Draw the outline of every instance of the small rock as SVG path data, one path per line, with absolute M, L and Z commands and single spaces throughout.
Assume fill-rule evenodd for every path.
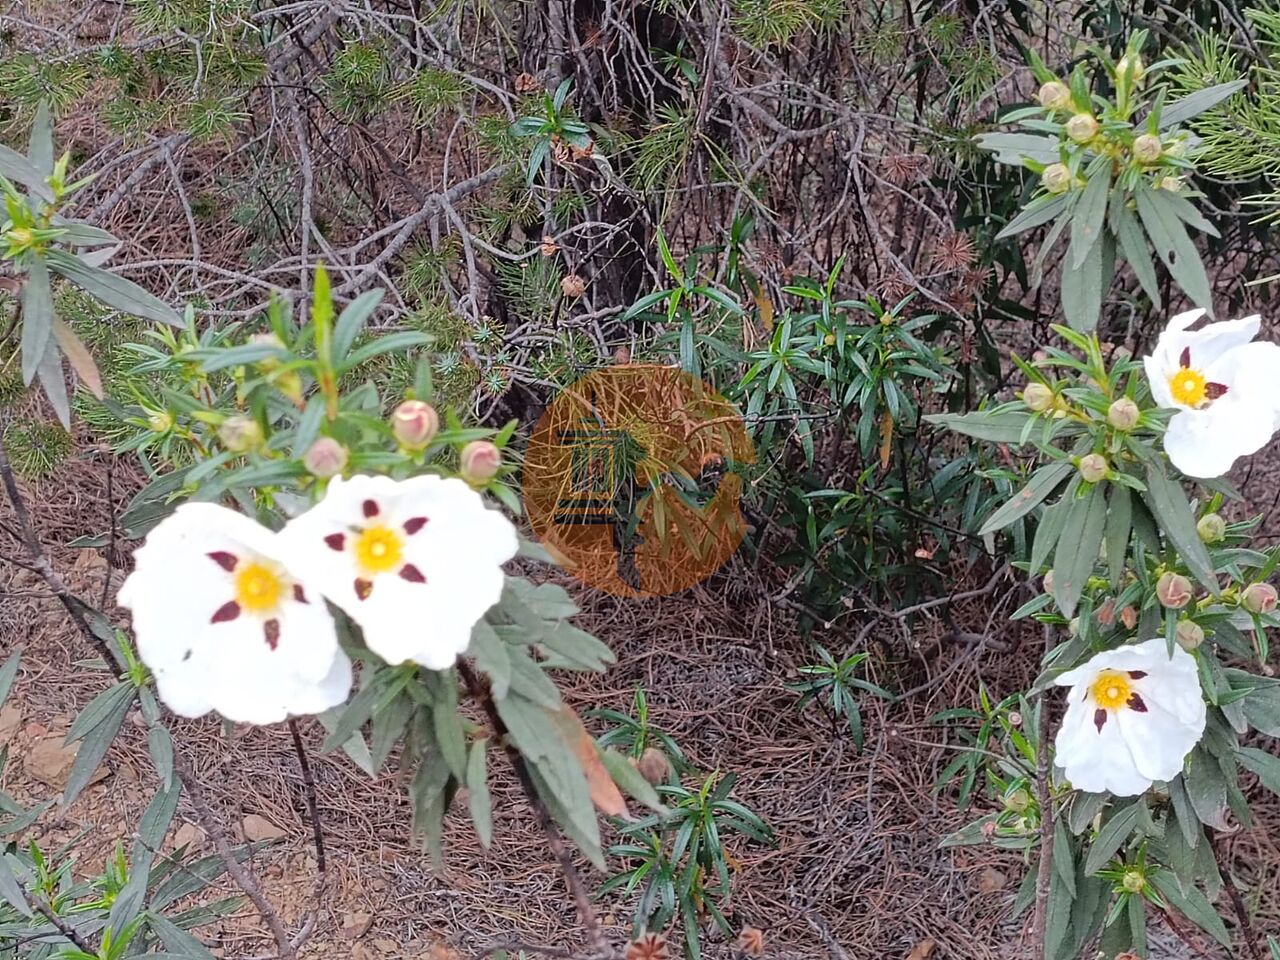
M 373 915 L 365 911 L 356 911 L 343 917 L 340 929 L 340 934 L 344 939 L 355 940 L 367 933 L 373 922 Z
M 353 946 L 351 954 L 351 960 L 382 960 L 391 955 L 384 952 L 375 945 L 371 944 L 360 943 Z
M 281 865 L 273 863 L 267 866 L 265 870 L 266 876 L 272 879 L 278 879 L 282 878 L 284 874 L 284 870 Z
M 241 824 L 244 835 L 250 842 L 258 842 L 278 840 L 287 836 L 288 832 L 261 816 L 254 814 L 250 814 L 243 819 Z
M 37 722 L 33 722 L 25 727 L 24 732 L 26 736 L 33 739 L 41 737 L 48 733 L 48 727 Z
M 979 873 L 976 883 L 979 892 L 986 894 L 993 894 L 1002 890 L 1007 886 L 1008 878 L 1004 872 L 992 867 L 987 867 Z
M 0 745 L 8 744 L 17 733 L 21 725 L 21 710 L 16 704 L 6 704 L 0 711 Z
M 174 846 L 179 848 L 184 847 L 197 848 L 203 843 L 205 836 L 201 828 L 193 824 L 183 822 L 174 833 Z
M 62 735 L 43 736 L 34 743 L 24 758 L 24 770 L 28 777 L 59 789 L 65 787 L 78 751 L 78 745 L 64 745 Z M 106 768 L 100 766 L 90 779 L 90 784 L 99 782 L 108 775 Z

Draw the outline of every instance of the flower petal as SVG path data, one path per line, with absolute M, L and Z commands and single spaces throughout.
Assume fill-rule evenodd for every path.
M 1152 780 L 1169 781 L 1181 772 L 1186 757 L 1203 734 L 1204 715 L 1202 710 L 1199 728 L 1194 727 L 1185 722 L 1183 718 L 1165 708 L 1156 697 L 1147 692 L 1142 695 L 1146 713 L 1128 709 L 1116 711 L 1114 719 L 1129 749 L 1136 768 L 1142 775 Z
M 397 482 L 387 477 L 355 476 L 348 480 L 334 480 L 324 500 L 288 524 L 283 534 L 292 566 L 305 571 L 306 579 L 361 626 L 367 647 L 390 663 L 416 662 L 434 670 L 448 668 L 468 646 L 473 625 L 499 600 L 505 579 L 501 566 L 515 554 L 517 541 L 514 528 L 503 515 L 486 507 L 482 496 L 460 480 L 427 475 Z M 349 534 L 340 550 L 316 547 L 337 531 L 357 531 L 374 522 L 398 533 L 402 561 L 392 570 L 372 571 L 359 567 L 353 544 L 359 533 Z
M 291 588 L 282 589 L 276 609 L 253 612 L 236 605 L 236 570 L 249 563 L 266 564 L 288 577 L 281 562 L 278 535 L 236 512 L 206 502 L 183 505 L 154 529 L 135 554 L 135 568 L 120 589 L 119 602 L 131 610 L 139 656 L 155 675 L 161 698 L 178 714 L 195 718 L 213 709 L 235 722 L 274 723 L 291 714 L 314 712 L 307 707 L 323 700 L 322 711 L 345 700 L 345 690 L 338 696 L 322 686 L 346 658 L 339 650 L 334 625 L 322 602 L 303 603 Z
M 1061 767 L 1072 786 L 1085 791 L 1098 793 L 1108 791 L 1117 796 L 1129 796 L 1143 793 L 1153 782 L 1138 770 L 1129 747 L 1112 713 L 1099 728 L 1093 721 L 1093 706 L 1081 703 L 1072 703 L 1055 740 L 1055 761 Z

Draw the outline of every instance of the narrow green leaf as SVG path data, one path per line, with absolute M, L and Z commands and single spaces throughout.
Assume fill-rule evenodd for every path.
M 1095 329 L 1101 308 L 1104 280 L 1103 243 L 1092 243 L 1089 248 L 1080 266 L 1072 267 L 1064 258 L 1061 279 L 1060 299 L 1064 317 L 1071 329 L 1082 332 L 1089 332 Z
M 1035 472 L 1024 488 L 989 517 L 979 531 L 979 535 L 985 535 L 1004 528 L 1024 516 L 1036 507 L 1062 483 L 1075 469 L 1068 459 L 1045 465 Z
M 978 411 L 966 414 L 935 414 L 924 417 L 927 422 L 987 442 L 1023 444 L 1022 432 L 1031 414 L 1025 411 L 1007 410 L 998 412 Z
M 168 790 L 171 786 L 173 781 L 173 764 L 174 758 L 172 742 L 169 732 L 163 725 L 156 723 L 149 728 L 148 735 L 148 749 L 157 774 L 160 778 L 164 789 Z
M 482 620 L 473 627 L 471 641 L 468 653 L 475 661 L 478 668 L 489 677 L 492 693 L 495 699 L 501 700 L 506 697 L 509 689 L 512 672 L 511 656 L 506 644 L 498 635 L 490 624 Z
M 384 292 L 381 288 L 365 292 L 349 303 L 340 314 L 334 328 L 333 339 L 334 356 L 340 363 L 350 350 L 353 344 L 384 297 Z
M 1236 755 L 1242 765 L 1258 775 L 1263 785 L 1272 792 L 1280 796 L 1280 759 L 1262 750 L 1251 747 L 1237 748 Z
M 1241 79 L 1204 88 L 1165 106 L 1161 112 L 1158 128 L 1162 130 L 1169 129 L 1210 109 L 1244 88 L 1247 84 L 1247 80 Z
M 23 651 L 23 647 L 19 645 L 13 649 L 12 653 L 0 668 L 0 706 L 4 703 L 9 694 L 18 672 Z
M 1104 158 L 1103 162 L 1098 163 L 1090 175 L 1073 213 L 1069 249 L 1071 256 L 1071 269 L 1080 269 L 1094 245 L 1099 242 L 1106 218 L 1107 202 L 1110 189 L 1111 165 L 1110 160 Z
M 1107 563 L 1113 588 L 1118 590 L 1122 583 L 1126 565 L 1132 522 L 1132 498 L 1129 488 L 1115 483 L 1111 488 L 1109 498 L 1105 540 L 1105 550 Z
M 1162 303 L 1158 280 L 1146 238 L 1135 216 L 1126 206 L 1127 199 L 1113 204 L 1111 208 L 1113 231 L 1116 235 L 1125 259 L 1129 263 L 1141 285 L 1155 307 L 1159 308 Z
M 1085 861 L 1085 873 L 1090 876 L 1095 874 L 1109 863 L 1129 838 L 1137 824 L 1142 808 L 1143 801 L 1139 799 L 1112 814 L 1102 828 L 1091 846 Z
M 997 240 L 1006 239 L 1035 228 L 1054 219 L 1066 210 L 1072 198 L 1067 193 L 1054 197 L 1041 197 L 1031 203 L 1009 222 L 996 236 Z
M 1202 261 L 1183 224 L 1167 202 L 1169 191 L 1155 190 L 1140 184 L 1134 193 L 1139 216 L 1156 252 L 1188 297 L 1199 306 L 1212 311 L 1212 300 L 1207 275 Z
M 1210 556 L 1196 529 L 1195 516 L 1182 487 L 1167 474 L 1161 461 L 1148 462 L 1145 475 L 1146 489 L 1143 499 L 1161 528 L 1193 575 L 1216 597 L 1219 591 Z
M 1150 880 L 1165 899 L 1188 919 L 1228 949 L 1232 948 L 1232 940 L 1222 920 L 1212 905 L 1200 890 L 1194 887 L 1184 890 L 1172 874 L 1156 872 Z
M 133 701 L 136 690 L 132 685 L 120 684 L 125 688 L 124 693 L 113 697 L 109 711 L 90 730 L 86 730 L 81 739 L 60 804 L 64 810 L 70 806 L 88 784 L 101 764 L 107 751 L 113 742 Z
M 99 268 L 90 266 L 74 255 L 52 248 L 48 253 L 48 264 L 50 269 L 68 279 L 107 305 L 131 315 L 176 326 L 182 326 L 182 318 L 173 308 L 132 281 Z
M 195 937 L 158 912 L 150 911 L 145 914 L 146 924 L 172 954 L 192 960 L 214 960 L 213 954 Z
M 11 855 L 0 854 L 0 896 L 12 907 L 24 916 L 30 918 L 34 915 L 26 897 L 23 886 L 14 870 L 13 864 L 17 862 Z
M 483 847 L 489 848 L 492 838 L 492 808 L 491 797 L 487 781 L 486 747 L 488 740 L 482 738 L 472 744 L 468 758 L 465 781 L 468 791 L 468 808 L 478 837 Z
M 1097 566 L 1107 512 L 1104 484 L 1096 484 L 1072 503 L 1065 522 L 1065 530 L 1071 531 L 1071 536 L 1061 538 L 1055 551 L 1053 567 L 1054 574 L 1053 593 L 1059 608 L 1066 617 L 1073 616 L 1087 580 Z
M 29 256 L 27 262 L 27 275 L 23 283 L 22 304 L 21 368 L 24 385 L 30 385 L 52 344 L 54 314 L 49 275 L 45 262 L 39 256 Z
M 601 760 L 609 774 L 620 789 L 638 802 L 658 813 L 667 812 L 657 792 L 631 762 L 631 760 L 612 749 L 607 748 L 600 751 Z

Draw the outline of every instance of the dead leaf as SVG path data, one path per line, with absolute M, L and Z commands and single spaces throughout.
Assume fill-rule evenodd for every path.
M 104 392 L 100 373 L 88 349 L 85 345 L 65 322 L 54 316 L 52 323 L 52 330 L 60 348 L 84 385 L 99 399 L 104 399 Z
M 928 960 L 936 950 L 937 944 L 934 939 L 928 938 L 917 943 L 908 955 L 906 960 Z
M 572 734 L 571 746 L 586 776 L 591 801 L 603 814 L 610 816 L 628 816 L 628 809 L 624 799 L 600 758 L 596 744 L 570 706 L 564 705 L 560 711 L 567 732 Z
M 880 462 L 882 471 L 888 469 L 892 448 L 892 442 L 894 434 L 894 420 L 891 414 L 886 411 L 881 417 L 879 426 L 880 430 L 881 442 L 879 450 Z

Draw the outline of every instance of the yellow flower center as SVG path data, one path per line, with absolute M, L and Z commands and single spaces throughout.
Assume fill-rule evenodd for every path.
M 1183 405 L 1195 407 L 1204 402 L 1208 394 L 1206 377 L 1197 370 L 1185 366 L 1168 378 L 1169 387 L 1174 400 Z
M 1117 709 L 1127 704 L 1132 694 L 1132 686 L 1129 677 L 1123 672 L 1112 670 L 1105 670 L 1100 673 L 1091 686 L 1090 691 L 1093 699 L 1099 707 L 1107 709 Z
M 377 525 L 368 527 L 361 533 L 356 541 L 354 549 L 357 565 L 364 574 L 378 574 L 396 570 L 402 565 L 403 555 L 403 541 L 399 533 L 386 526 Z
M 252 562 L 247 564 L 236 574 L 234 583 L 236 600 L 242 609 L 250 613 L 261 614 L 272 612 L 279 606 L 285 587 L 283 580 L 276 572 L 261 563 Z

